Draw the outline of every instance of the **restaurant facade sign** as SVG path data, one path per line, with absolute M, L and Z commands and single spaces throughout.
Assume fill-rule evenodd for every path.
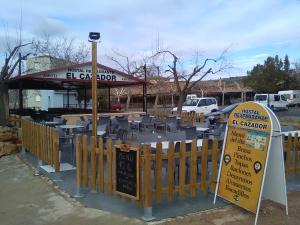
M 284 168 L 282 142 L 280 131 L 280 125 L 274 113 L 269 109 L 255 102 L 247 102 L 239 105 L 230 115 L 228 119 L 222 154 L 222 160 L 220 166 L 217 185 L 215 195 L 215 201 L 217 196 L 221 197 L 251 212 L 258 214 L 261 199 L 263 195 L 271 200 L 281 203 L 287 206 Z M 278 190 L 272 189 L 273 184 L 279 186 Z
M 78 80 L 91 80 L 92 78 L 92 70 L 91 65 L 84 65 L 86 66 L 81 66 L 72 68 L 72 67 L 59 71 L 55 71 L 53 72 L 49 71 L 49 73 L 45 73 L 37 75 L 36 77 L 45 78 L 61 79 Z M 118 73 L 116 71 L 112 70 L 104 69 L 98 66 L 97 71 L 97 80 L 100 81 L 135 81 L 132 79 L 128 78 L 128 77 Z

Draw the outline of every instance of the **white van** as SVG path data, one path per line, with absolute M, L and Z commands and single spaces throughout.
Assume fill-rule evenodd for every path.
M 188 94 L 186 98 L 186 99 L 190 99 L 197 98 L 197 95 L 195 94 Z
M 209 97 L 205 97 L 207 98 L 193 98 L 187 99 L 184 103 L 182 107 L 182 112 L 187 112 L 204 113 L 204 115 L 205 115 L 218 110 L 217 100 L 215 98 Z M 173 112 L 177 111 L 177 107 L 172 109 Z
M 287 110 L 288 108 L 288 103 L 286 98 L 284 95 L 276 94 L 255 94 L 254 99 L 255 102 L 258 102 L 266 106 L 267 106 L 272 109 L 282 109 Z
M 289 107 L 290 106 L 296 106 L 296 105 L 300 106 L 300 90 L 287 90 L 283 91 L 279 91 L 278 94 L 286 95 L 285 96 L 287 99 Z

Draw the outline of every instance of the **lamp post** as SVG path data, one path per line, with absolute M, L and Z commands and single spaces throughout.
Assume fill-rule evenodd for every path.
M 96 32 L 90 32 L 89 35 L 89 40 L 92 44 L 92 137 L 93 135 L 96 139 L 97 133 L 97 42 L 99 41 L 100 37 L 100 33 Z

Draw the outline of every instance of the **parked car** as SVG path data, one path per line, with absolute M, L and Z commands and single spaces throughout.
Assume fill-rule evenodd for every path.
M 184 103 L 182 107 L 182 112 L 187 112 L 204 113 L 204 115 L 206 115 L 210 113 L 218 110 L 217 100 L 215 98 L 209 97 L 205 97 L 207 98 L 193 98 L 187 99 Z M 172 112 L 176 112 L 177 111 L 177 107 L 172 109 Z
M 231 112 L 240 104 L 238 103 L 234 103 L 236 104 L 232 104 L 222 109 L 211 113 L 207 115 L 207 119 L 208 119 L 211 125 L 216 124 L 220 118 L 221 114 L 222 114 L 227 117 L 228 117 Z
M 288 104 L 288 106 L 296 106 L 296 105 L 300 106 L 300 90 L 286 90 L 284 91 L 279 91 L 278 94 L 283 95 L 287 98 Z
M 118 111 L 122 109 L 122 104 L 119 102 L 111 105 L 111 110 L 117 111 L 116 110 Z
M 282 109 L 283 110 L 287 110 L 288 108 L 288 103 L 286 98 L 285 95 L 279 94 L 255 94 L 254 99 L 254 101 L 262 104 L 266 106 L 267 106 L 273 110 L 278 110 Z

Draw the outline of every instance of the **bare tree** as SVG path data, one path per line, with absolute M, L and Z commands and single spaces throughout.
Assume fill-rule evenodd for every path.
M 226 84 L 224 80 L 223 83 L 221 77 L 218 82 L 218 87 L 219 89 L 222 94 L 222 106 L 224 106 L 225 98 L 226 88 Z
M 111 90 L 113 91 L 112 92 L 117 98 L 118 104 L 120 101 L 120 97 L 124 94 L 126 93 L 126 89 L 124 88 L 115 88 Z
M 58 67 L 62 66 L 75 64 L 82 63 L 87 61 L 90 55 L 90 50 L 86 44 L 82 42 L 77 44 L 74 38 L 69 38 L 65 37 L 59 38 L 55 38 L 45 33 L 42 38 L 33 40 L 32 48 L 35 55 L 45 55 L 50 57 L 52 67 Z M 77 89 L 77 97 L 78 105 L 81 106 L 81 102 L 84 98 L 84 92 Z
M 171 63 L 168 63 L 167 67 L 168 68 L 164 71 L 170 74 L 170 78 L 172 78 L 176 86 L 177 92 L 179 95 L 179 100 L 177 109 L 177 113 L 181 113 L 183 104 L 185 100 L 187 95 L 192 89 L 196 85 L 208 75 L 211 74 L 215 74 L 224 70 L 229 67 L 225 62 L 225 57 L 226 49 L 217 59 L 211 58 L 207 58 L 200 62 L 200 58 L 198 53 L 196 53 L 195 64 L 189 73 L 181 67 L 183 62 L 176 54 L 169 50 L 162 50 L 164 51 L 159 51 L 152 57 L 157 57 L 161 55 L 171 57 Z
M 32 48 L 35 55 L 44 55 L 58 59 L 55 64 L 55 66 L 60 66 L 68 64 L 75 64 L 85 62 L 88 58 L 90 54 L 90 51 L 86 44 L 82 42 L 77 44 L 76 43 L 74 38 L 60 37 L 62 38 L 55 38 L 45 33 L 42 38 L 36 39 L 33 40 Z
M 18 53 L 19 53 L 21 49 L 28 45 L 32 44 L 31 42 L 23 43 L 19 39 L 16 44 L 15 43 L 13 47 L 11 47 L 11 42 L 7 41 L 7 49 L 5 54 L 5 58 L 0 74 L 0 125 L 2 126 L 6 125 L 7 120 L 9 113 L 9 100 L 8 87 L 7 80 L 11 78 L 12 77 L 17 66 L 20 62 L 22 60 L 26 59 L 27 57 L 30 53 L 28 53 L 20 57 L 18 57 Z

